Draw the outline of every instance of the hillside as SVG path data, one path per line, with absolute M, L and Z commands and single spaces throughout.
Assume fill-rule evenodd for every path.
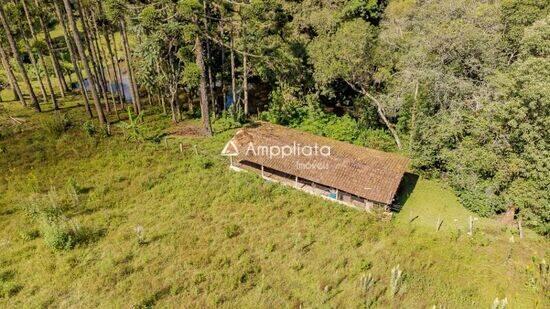
M 234 132 L 223 119 L 213 123 L 216 134 L 212 138 L 171 136 L 165 140 L 160 133 L 178 130 L 170 127 L 170 119 L 158 113 L 147 113 L 138 133 L 115 124 L 112 137 L 106 137 L 84 125 L 84 113 L 67 101 L 60 115 L 35 114 L 14 104 L 2 104 L 0 146 L 0 302 L 0 307 L 110 307 L 147 306 L 172 307 L 184 304 L 188 307 L 401 307 L 488 308 L 495 299 L 506 299 L 512 308 L 549 307 L 548 273 L 538 271 L 544 259 L 548 260 L 548 241 L 529 230 L 521 241 L 514 227 L 506 227 L 491 219 L 478 219 L 473 237 L 466 236 L 469 213 L 446 186 L 432 180 L 418 179 L 400 212 L 388 223 L 378 216 L 358 211 L 279 185 L 265 182 L 255 175 L 230 171 L 220 151 Z M 59 226 L 47 223 L 53 216 L 63 230 L 75 231 L 69 242 L 50 230 Z M 391 272 L 398 264 L 403 273 L 392 294 Z M 198 120 L 185 120 L 179 129 L 198 125 Z M 443 220 L 440 230 L 436 231 L 437 219 Z M 16 117 L 21 123 L 15 123 L 6 116 Z

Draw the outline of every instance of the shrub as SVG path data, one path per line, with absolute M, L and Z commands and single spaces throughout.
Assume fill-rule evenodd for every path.
M 288 95 L 281 90 L 276 90 L 272 92 L 270 108 L 267 112 L 261 113 L 260 119 L 278 124 L 286 125 L 318 135 L 329 137 L 334 139 L 385 151 L 395 151 L 395 143 L 391 135 L 382 129 L 366 129 L 373 127 L 373 120 L 368 117 L 358 121 L 348 114 L 341 117 L 323 111 L 316 97 L 310 95 L 301 100 Z
M 242 123 L 238 121 L 231 114 L 226 111 L 224 111 L 220 117 L 215 120 L 213 124 L 216 131 L 218 132 L 222 132 L 231 129 L 238 128 L 242 126 Z
M 362 130 L 358 133 L 358 137 L 355 141 L 356 144 L 370 148 L 376 149 L 384 151 L 395 151 L 395 142 L 388 132 L 380 129 L 368 129 L 366 130 Z
M 307 114 L 307 100 L 312 101 L 313 98 L 308 97 L 304 100 L 300 100 L 293 94 L 293 90 L 285 87 L 281 87 L 271 92 L 270 99 L 269 110 L 260 114 L 260 119 L 270 122 L 283 125 L 296 126 L 303 122 L 304 118 Z
M 332 115 L 330 120 L 325 127 L 324 132 L 326 136 L 334 139 L 342 141 L 351 142 L 355 141 L 359 135 L 359 127 L 357 122 L 353 118 L 348 115 L 342 116 L 344 117 L 339 117 Z
M 42 234 L 44 238 L 46 245 L 53 249 L 58 250 L 69 250 L 73 248 L 77 243 L 83 239 L 78 227 L 70 224 L 64 220 L 56 220 L 51 222 L 45 221 L 42 227 Z
M 121 128 L 126 139 L 126 140 L 130 141 L 131 140 L 140 142 L 145 140 L 145 136 L 143 132 L 144 128 L 143 121 L 143 115 L 142 113 L 134 117 L 131 110 L 129 106 L 127 109 L 128 117 L 128 122 L 120 122 L 118 125 L 119 128 Z
M 71 128 L 72 124 L 73 124 L 70 118 L 65 114 L 59 113 L 61 112 L 56 112 L 53 116 L 48 118 L 42 122 L 42 126 L 48 135 L 56 138 L 60 136 Z
M 55 250 L 69 250 L 75 247 L 79 243 L 89 240 L 91 237 L 100 236 L 99 234 L 87 229 L 82 229 L 72 222 L 66 217 L 64 212 L 70 207 L 78 205 L 78 193 L 80 189 L 74 180 L 69 180 L 67 194 L 60 196 L 53 190 L 43 195 L 35 195 L 30 198 L 28 202 L 21 206 L 24 211 L 33 221 L 38 223 L 40 228 L 40 234 L 43 238 L 47 246 Z M 26 240 L 30 240 L 37 237 L 37 231 L 21 233 L 21 237 Z

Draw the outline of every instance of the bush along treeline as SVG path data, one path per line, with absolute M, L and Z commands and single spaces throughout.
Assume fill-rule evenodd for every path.
M 468 1 L 464 0 L 336 0 L 302 1 L 280 0 L 227 1 L 223 0 L 141 0 L 14 0 L 3 2 L 0 8 L 0 54 L 3 67 L 1 85 L 13 89 L 15 99 L 39 112 L 45 108 L 59 109 L 66 94 L 82 94 L 83 109 L 108 134 L 111 122 L 126 116 L 127 104 L 131 109 L 130 120 L 146 121 L 141 112 L 155 105 L 177 123 L 186 115 L 200 116 L 205 134 L 212 135 L 211 119 L 227 117 L 240 122 L 253 117 L 309 131 L 340 140 L 389 151 L 398 151 L 410 157 L 417 172 L 447 179 L 465 206 L 481 215 L 489 216 L 512 210 L 526 223 L 542 234 L 550 233 L 550 161 L 548 129 L 550 125 L 550 24 L 548 2 L 543 0 Z

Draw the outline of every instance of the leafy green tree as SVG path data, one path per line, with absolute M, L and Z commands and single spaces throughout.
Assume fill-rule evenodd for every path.
M 373 73 L 375 69 L 373 66 L 373 57 L 376 41 L 377 32 L 375 27 L 361 19 L 355 19 L 350 21 L 342 22 L 334 33 L 318 36 L 311 43 L 308 50 L 315 70 L 313 75 L 315 79 L 321 86 L 326 85 L 336 80 L 341 79 L 346 83 L 354 90 L 367 98 L 376 106 L 378 114 L 380 118 L 392 134 L 398 147 L 401 148 L 401 141 L 395 129 L 395 125 L 389 120 L 384 103 L 372 94 Z
M 509 62 L 510 63 L 516 59 L 518 55 L 525 28 L 530 26 L 536 21 L 550 14 L 548 2 L 544 0 L 503 0 L 501 4 L 501 22 L 504 26 L 504 37 L 503 35 L 504 50 Z
M 495 77 L 495 81 L 498 91 L 497 101 L 493 106 L 492 120 L 499 126 L 499 140 L 503 141 L 503 149 L 506 155 L 506 168 L 499 180 L 503 183 L 503 195 L 506 202 L 520 209 L 520 215 L 525 218 L 527 222 L 544 234 L 550 233 L 550 199 L 546 193 L 550 185 L 550 135 L 548 129 L 550 125 L 550 74 L 550 17 L 546 16 L 525 29 L 518 51 L 518 60 L 503 72 Z

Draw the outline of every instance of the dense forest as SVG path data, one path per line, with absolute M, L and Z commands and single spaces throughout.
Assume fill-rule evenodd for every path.
M 58 101 L 70 93 L 82 93 L 82 111 L 95 121 L 97 128 L 109 133 L 111 124 L 129 109 L 136 116 L 148 109 L 167 114 L 175 123 L 188 116 L 200 118 L 205 134 L 213 135 L 212 119 L 225 118 L 241 124 L 254 119 L 265 120 L 368 147 L 403 153 L 412 159 L 414 171 L 425 176 L 442 178 L 452 186 L 465 207 L 483 216 L 490 216 L 512 210 L 528 225 L 543 235 L 550 233 L 550 21 L 548 1 L 541 0 L 505 0 L 489 1 L 453 0 L 302 0 L 260 0 L 240 1 L 218 0 L 156 0 L 148 1 L 112 0 L 4 0 L 0 6 L 0 54 L 2 62 L 1 87 L 10 89 L 21 104 L 37 111 L 64 108 Z M 62 34 L 52 39 L 54 31 Z

